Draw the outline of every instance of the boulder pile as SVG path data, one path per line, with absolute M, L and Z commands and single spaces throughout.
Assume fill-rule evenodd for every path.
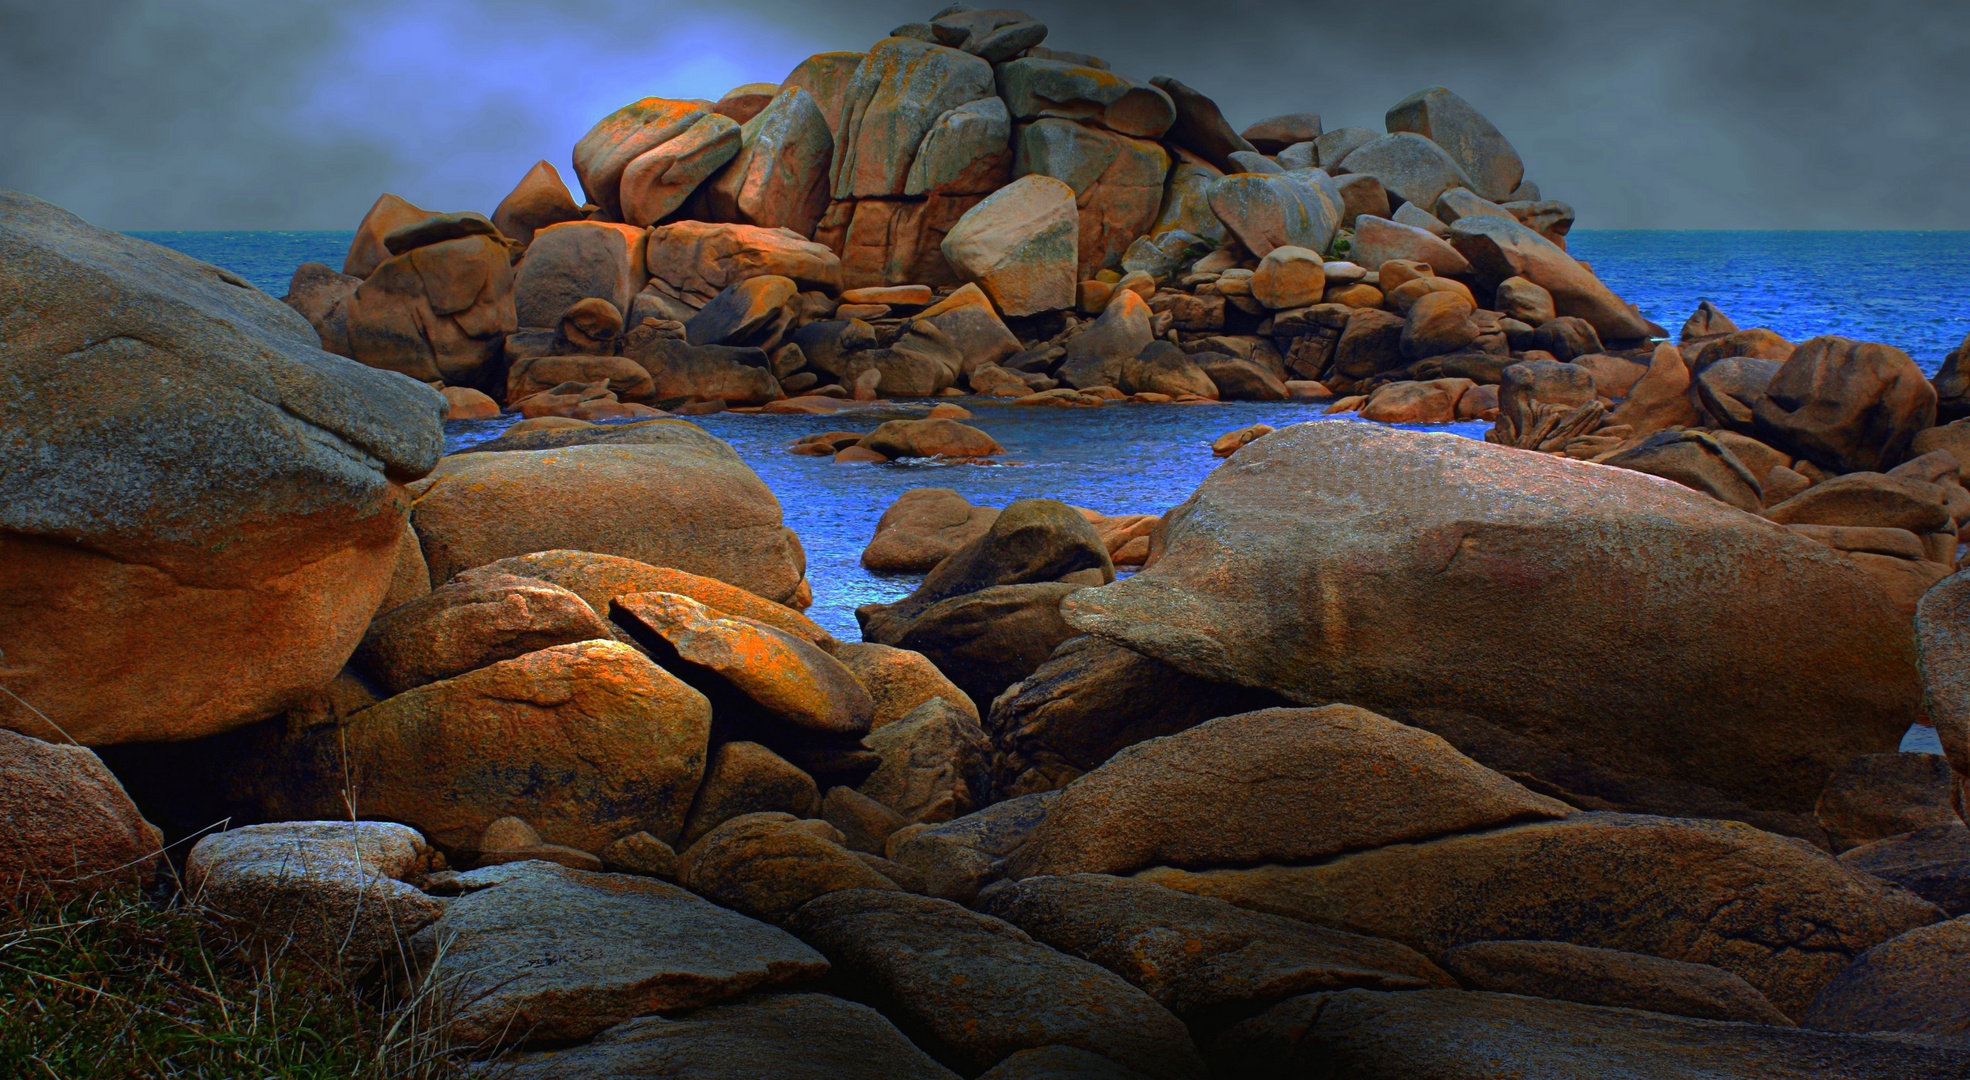
M 1399 407 L 1391 397 L 1376 409 L 1431 420 L 1491 415 L 1496 400 L 1462 390 L 1576 324 L 1614 346 L 1663 335 L 1564 251 L 1575 211 L 1540 194 L 1511 143 L 1468 102 L 1440 86 L 1409 95 L 1370 128 L 1326 129 L 1319 114 L 1299 111 L 1234 128 L 1211 98 L 1167 75 L 1138 82 L 1095 56 L 1048 47 L 1046 25 L 1019 11 L 954 9 L 896 29 L 865 52 L 819 53 L 776 84 L 746 84 L 716 101 L 642 98 L 601 119 L 573 148 L 577 200 L 549 161 L 538 162 L 491 214 L 429 211 L 386 193 L 363 220 L 341 270 L 313 263 L 297 271 L 287 300 L 318 329 L 324 349 L 439 386 L 482 393 L 525 415 L 605 419 L 714 404 L 755 409 L 783 399 L 980 394 L 1051 405 L 1368 395 L 1387 383 L 1466 379 Z M 486 405 L 457 395 L 455 416 Z
M 579 204 L 544 162 L 491 215 L 430 213 L 386 195 L 360 228 L 342 272 L 303 267 L 284 307 L 220 271 L 0 194 L 1 401 L 0 450 L 0 897 L 176 887 L 256 948 L 389 978 L 441 970 L 458 1057 L 516 1077 L 1408 1077 L 1579 1076 L 1938 1078 L 1970 1075 L 1964 956 L 1970 953 L 1970 572 L 1950 577 L 1969 512 L 1970 426 L 1935 426 L 1939 392 L 1896 349 L 1830 337 L 1794 344 L 1700 308 L 1675 346 L 1564 251 L 1571 210 L 1540 198 L 1504 136 L 1448 90 L 1412 94 L 1371 132 L 1295 112 L 1235 130 L 1206 96 L 1167 76 L 1140 83 L 1062 50 L 1023 12 L 955 8 L 714 102 L 643 99 L 605 118 L 574 149 Z M 1486 441 L 1346 421 L 1244 426 L 1216 441 L 1216 471 L 1168 514 L 1108 516 L 1045 497 L 983 507 L 948 489 L 911 489 L 884 513 L 861 560 L 872 571 L 923 575 L 909 596 L 859 607 L 860 642 L 814 623 L 806 555 L 772 492 L 729 445 L 666 411 L 826 412 L 848 402 L 969 391 L 1051 406 L 1329 396 L 1386 425 L 1489 419 Z M 921 418 L 804 437 L 792 450 L 843 461 L 989 457 L 1003 449 L 948 402 Z M 445 457 L 440 419 L 501 408 L 529 418 L 497 438 Z M 1918 721 L 1935 725 L 1944 757 L 1896 752 Z M 146 393 L 103 396 L 105 369 Z

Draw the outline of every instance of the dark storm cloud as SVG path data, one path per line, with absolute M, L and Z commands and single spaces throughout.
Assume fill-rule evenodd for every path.
M 808 52 L 865 48 L 897 22 L 928 16 L 935 3 L 752 0 L 715 5 L 633 0 L 120 0 L 0 1 L 0 184 L 47 197 L 102 223 L 125 228 L 348 228 L 383 189 L 432 207 L 489 209 L 533 160 L 545 157 L 568 174 L 569 147 L 597 117 L 640 95 L 715 97 L 742 81 L 776 81 Z M 1657 0 L 1649 2 L 1412 0 L 1399 4 L 1141 0 L 1134 5 L 1028 4 L 1052 29 L 1049 46 L 1097 53 L 1131 76 L 1170 74 L 1215 97 L 1237 124 L 1285 111 L 1317 110 L 1330 126 L 1380 127 L 1385 108 L 1420 86 L 1445 84 L 1474 102 L 1515 142 L 1541 189 L 1578 207 L 1582 227 L 1970 228 L 1970 205 L 1956 193 L 1970 161 L 1969 18 L 1957 2 L 1850 3 Z

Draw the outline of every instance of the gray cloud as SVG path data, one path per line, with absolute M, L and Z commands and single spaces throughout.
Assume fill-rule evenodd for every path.
M 0 0 L 0 184 L 49 198 L 105 225 L 124 228 L 349 228 L 384 189 L 433 207 L 489 209 L 530 164 L 543 156 L 565 171 L 573 140 L 608 110 L 642 95 L 716 96 L 739 82 L 777 80 L 808 52 L 865 48 L 896 23 L 927 15 L 933 3 L 741 0 L 720 7 L 646 0 L 292 0 L 278 5 L 251 0 Z M 1445 84 L 1475 103 L 1515 142 L 1543 191 L 1577 206 L 1582 228 L 1968 228 L 1970 209 L 1953 192 L 1970 161 L 1970 68 L 1961 62 L 1970 34 L 1958 4 L 1937 0 L 1876 3 L 1661 0 L 1645 5 L 1579 0 L 1411 0 L 1403 5 L 1149 0 L 1132 6 L 1032 3 L 1056 47 L 1094 52 L 1136 78 L 1169 73 L 1215 97 L 1235 123 L 1310 108 L 1333 126 L 1379 127 L 1386 107 L 1422 85 Z

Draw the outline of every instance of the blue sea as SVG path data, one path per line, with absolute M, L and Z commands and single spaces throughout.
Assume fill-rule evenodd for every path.
M 898 598 L 915 587 L 916 578 L 877 576 L 862 569 L 858 558 L 883 510 L 910 487 L 951 487 L 974 502 L 996 505 L 1027 497 L 1052 497 L 1107 513 L 1161 513 L 1185 499 L 1216 464 L 1208 443 L 1224 432 L 1259 421 L 1278 426 L 1320 418 L 1321 406 L 1239 403 L 1204 406 L 1117 406 L 1095 410 L 1019 408 L 967 397 L 974 421 L 1011 451 L 999 465 L 919 464 L 837 466 L 827 459 L 791 455 L 785 448 L 804 433 L 867 429 L 907 411 L 874 409 L 821 418 L 726 414 L 697 418 L 703 427 L 731 443 L 775 492 L 807 551 L 816 600 L 810 614 L 837 634 L 858 640 L 855 606 Z M 1588 231 L 1571 234 L 1569 247 L 1609 285 L 1674 335 L 1700 300 L 1708 298 L 1743 327 L 1765 326 L 1796 342 L 1828 333 L 1896 345 L 1931 374 L 1970 331 L 1970 232 L 1720 232 Z M 134 234 L 230 269 L 275 296 L 283 295 L 297 265 L 313 260 L 340 269 L 352 232 L 174 232 Z M 490 438 L 511 421 L 450 425 L 453 448 Z M 1488 425 L 1461 424 L 1437 428 L 1475 437 Z

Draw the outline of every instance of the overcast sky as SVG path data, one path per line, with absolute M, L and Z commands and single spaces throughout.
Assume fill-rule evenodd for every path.
M 380 192 L 391 191 L 431 209 L 489 211 L 535 160 L 548 159 L 572 182 L 571 145 L 602 115 L 640 96 L 717 97 L 741 82 L 777 81 L 810 52 L 866 48 L 898 23 L 928 17 L 936 6 L 883 0 L 395 0 L 0 0 L 0 187 L 26 190 L 116 229 L 351 229 Z M 1381 127 L 1384 110 L 1412 90 L 1441 83 L 1472 101 L 1515 143 L 1544 194 L 1575 205 L 1581 228 L 1970 228 L 1970 11 L 1961 0 L 1648 0 L 1405 0 L 1401 3 L 1136 0 L 1134 4 L 1028 3 L 1052 29 L 1048 46 L 1097 54 L 1133 78 L 1169 73 L 1216 99 L 1237 126 L 1284 111 L 1319 111 L 1328 126 Z

